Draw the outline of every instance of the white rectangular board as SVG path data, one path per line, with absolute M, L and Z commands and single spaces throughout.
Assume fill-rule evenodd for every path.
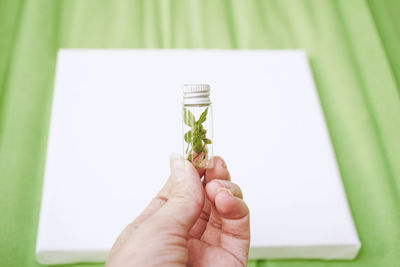
M 211 85 L 211 97 L 214 108 L 214 151 L 225 158 L 234 183 L 240 184 L 251 213 L 251 259 L 276 258 L 352 259 L 358 254 L 360 244 L 348 205 L 306 55 L 303 51 L 255 50 L 250 51 L 208 50 L 60 50 L 58 58 L 42 200 L 36 251 L 38 261 L 43 264 L 104 261 L 114 241 L 125 226 L 135 218 L 163 185 L 169 174 L 169 154 L 182 151 L 181 115 L 182 85 L 188 83 L 207 83 Z

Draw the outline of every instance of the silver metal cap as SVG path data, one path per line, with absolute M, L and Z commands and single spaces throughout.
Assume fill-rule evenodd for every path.
M 210 85 L 206 84 L 185 84 L 183 90 L 183 104 L 186 105 L 206 105 L 211 104 L 210 97 L 209 99 L 210 93 Z

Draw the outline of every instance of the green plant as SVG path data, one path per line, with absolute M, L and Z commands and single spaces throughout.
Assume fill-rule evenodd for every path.
M 196 167 L 200 166 L 201 162 L 206 158 L 208 152 L 207 148 L 207 144 L 211 144 L 213 142 L 206 137 L 207 130 L 203 128 L 203 123 L 207 120 L 208 106 L 200 116 L 198 120 L 196 121 L 195 117 L 191 111 L 185 108 L 184 109 L 184 123 L 188 126 L 192 128 L 184 134 L 184 139 L 187 144 L 186 152 L 187 158 L 192 163 L 196 157 L 202 154 L 201 159 L 197 162 Z

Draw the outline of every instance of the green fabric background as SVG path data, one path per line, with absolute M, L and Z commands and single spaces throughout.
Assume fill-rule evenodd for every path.
M 249 266 L 283 267 L 288 266 L 400 266 L 400 123 L 400 1 L 318 0 L 225 1 L 220 0 L 186 1 L 161 0 L 157 1 L 110 1 L 0 0 L 0 266 L 38 266 L 34 254 L 39 212 L 57 49 L 62 48 L 211 48 L 234 49 L 305 49 L 308 54 L 349 202 L 362 244 L 361 252 L 355 261 L 336 261 L 276 260 L 249 262 Z

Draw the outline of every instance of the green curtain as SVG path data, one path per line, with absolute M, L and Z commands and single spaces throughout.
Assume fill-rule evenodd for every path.
M 400 266 L 400 198 L 400 15 L 400 1 L 326 0 L 201 0 L 197 1 L 151 0 L 135 1 L 109 0 L 62 1 L 50 0 L 0 0 L 0 266 L 38 266 L 34 254 L 40 204 L 57 50 L 61 48 L 190 48 L 249 49 L 303 49 L 307 51 L 350 206 L 362 244 L 361 252 L 355 261 L 275 260 L 249 262 L 249 266 L 281 267 L 286 266 Z

